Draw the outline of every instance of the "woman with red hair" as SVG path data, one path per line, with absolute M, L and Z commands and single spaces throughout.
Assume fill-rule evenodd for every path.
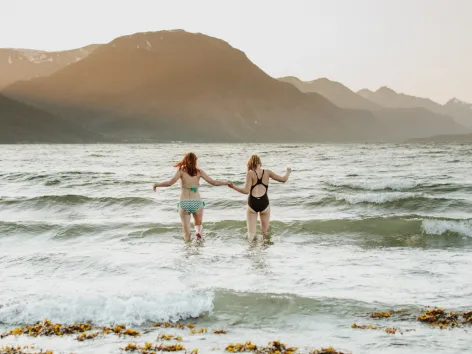
M 154 184 L 153 189 L 155 193 L 157 187 L 169 187 L 173 185 L 180 179 L 181 181 L 181 193 L 179 205 L 179 212 L 183 229 L 185 241 L 190 241 L 191 228 L 190 217 L 192 215 L 194 220 L 196 235 L 196 239 L 201 239 L 202 230 L 203 210 L 205 204 L 201 199 L 199 191 L 199 182 L 201 177 L 211 185 L 215 186 L 230 185 L 230 181 L 217 181 L 208 176 L 203 170 L 197 168 L 197 156 L 191 152 L 186 154 L 182 160 L 174 165 L 178 169 L 173 177 L 168 181 Z

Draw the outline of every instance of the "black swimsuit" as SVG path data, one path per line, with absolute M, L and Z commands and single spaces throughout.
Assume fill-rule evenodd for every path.
M 256 183 L 252 187 L 251 185 L 250 193 L 248 199 L 248 203 L 249 207 L 253 209 L 256 212 L 261 212 L 267 209 L 269 205 L 269 201 L 267 193 L 268 189 L 268 185 L 264 184 L 262 180 L 264 173 L 264 169 L 263 171 L 260 179 L 257 175 L 257 172 L 255 171 L 257 178 L 258 178 Z M 256 197 L 252 195 L 252 191 L 256 185 L 261 185 L 265 187 L 265 191 L 264 195 L 260 197 Z

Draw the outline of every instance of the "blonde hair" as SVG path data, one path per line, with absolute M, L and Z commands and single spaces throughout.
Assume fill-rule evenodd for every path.
M 256 170 L 258 165 L 262 165 L 261 160 L 258 155 L 252 155 L 249 159 L 247 165 L 247 170 Z

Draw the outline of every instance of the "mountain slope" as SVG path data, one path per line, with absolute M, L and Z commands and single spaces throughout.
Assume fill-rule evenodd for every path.
M 384 126 L 384 135 L 394 139 L 400 139 L 413 136 L 417 137 L 421 136 L 423 137 L 437 134 L 437 132 L 455 134 L 463 131 L 463 128 L 446 115 L 432 112 L 424 108 L 414 106 L 410 107 L 405 107 L 387 108 L 378 104 L 374 103 L 352 91 L 340 83 L 323 78 L 307 82 L 302 81 L 295 77 L 286 77 L 278 80 L 291 83 L 302 92 L 316 92 L 322 95 L 340 107 L 346 108 L 368 110 L 372 112 Z M 367 90 L 362 93 L 365 95 L 373 94 Z
M 49 76 L 11 85 L 4 90 L 6 95 L 33 104 L 103 133 L 122 139 L 179 140 L 198 141 L 320 141 L 361 140 L 376 138 L 379 127 L 374 117 L 368 113 L 354 122 L 350 120 L 350 112 L 344 111 L 319 95 L 305 95 L 291 85 L 273 79 L 248 60 L 245 54 L 221 40 L 200 34 L 193 34 L 182 31 L 161 31 L 121 37 L 99 47 L 85 59 L 70 65 Z
M 89 142 L 94 141 L 99 138 L 96 135 L 53 115 L 22 103 L 12 100 L 0 94 L 0 143 L 18 143 L 57 142 L 66 143 Z
M 332 81 L 326 78 L 322 78 L 311 81 L 303 81 L 295 77 L 284 77 L 278 79 L 281 81 L 291 83 L 302 92 L 315 92 L 320 94 L 338 106 L 344 108 L 354 109 L 377 110 L 382 108 L 381 106 L 357 94 L 345 86 L 338 82 Z
M 201 142 L 250 141 L 284 142 L 303 141 L 311 142 L 378 141 L 393 141 L 444 133 L 457 133 L 462 128 L 445 117 L 440 118 L 441 124 L 405 124 L 388 116 L 375 116 L 368 110 L 342 109 L 318 93 L 302 93 L 292 85 L 270 77 L 250 61 L 245 54 L 221 40 L 200 34 L 194 34 L 183 31 L 161 31 L 135 34 L 118 38 L 97 48 L 87 58 L 69 65 L 51 75 L 13 84 L 4 89 L 4 94 L 49 111 L 73 123 L 115 139 L 131 141 L 162 141 L 177 140 Z M 443 120 L 451 126 L 445 130 Z
M 408 141 L 413 142 L 425 142 L 446 143 L 472 143 L 472 134 L 455 134 L 453 135 L 437 135 L 425 138 L 421 138 L 411 139 Z
M 380 105 L 390 108 L 424 108 L 434 113 L 450 116 L 457 122 L 468 128 L 472 128 L 472 105 L 458 100 L 459 99 L 452 99 L 444 105 L 442 105 L 426 98 L 422 98 L 395 92 L 395 91 L 387 87 L 381 87 L 375 92 L 365 89 L 358 91 L 359 95 Z
M 72 63 L 83 59 L 99 46 L 97 45 L 90 45 L 85 47 L 66 51 L 50 52 L 36 50 L 24 49 L 0 48 L 0 90 L 4 87 L 17 81 L 30 79 L 36 77 L 46 76 Z
M 445 114 L 441 105 L 429 99 L 417 97 L 395 92 L 395 91 L 385 86 L 380 88 L 375 92 L 365 89 L 358 91 L 359 95 L 379 105 L 389 108 L 418 108 L 418 107 L 427 109 L 434 113 Z
M 452 116 L 460 123 L 470 129 L 472 129 L 472 104 L 462 101 L 456 98 L 450 100 L 443 106 L 445 111 Z

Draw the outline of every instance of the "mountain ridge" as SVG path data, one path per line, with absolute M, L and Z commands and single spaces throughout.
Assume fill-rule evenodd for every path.
M 426 134 L 457 133 L 462 128 L 439 115 L 425 128 L 418 124 L 412 129 L 390 115 L 380 116 L 368 110 L 341 108 L 317 92 L 303 93 L 291 84 L 272 78 L 247 58 L 245 53 L 222 40 L 198 33 L 179 31 L 145 32 L 119 37 L 95 49 L 84 59 L 71 63 L 48 76 L 13 83 L 2 91 L 8 96 L 52 113 L 69 122 L 117 140 L 217 141 L 321 142 L 397 141 Z
M 5 87 L 18 81 L 32 79 L 30 78 L 47 76 L 64 67 L 72 63 L 83 59 L 101 45 L 96 44 L 92 44 L 80 48 L 61 51 L 47 51 L 30 49 L 16 48 L 0 48 L 0 90 Z
M 93 142 L 99 140 L 99 136 L 80 127 L 66 122 L 62 119 L 49 113 L 11 99 L 5 96 L 0 93 L 0 143 L 42 143 L 46 142 L 67 143 L 76 143 Z

